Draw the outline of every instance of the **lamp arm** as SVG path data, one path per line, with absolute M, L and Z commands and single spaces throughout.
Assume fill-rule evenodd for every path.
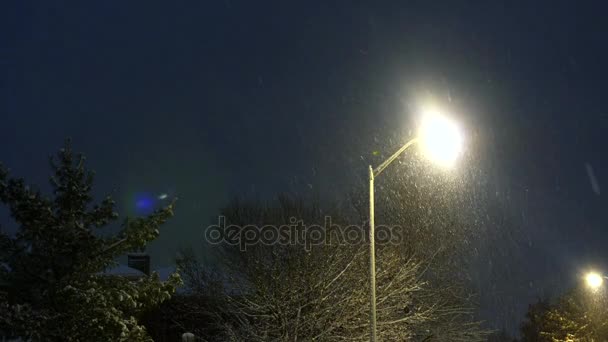
M 396 152 L 376 168 L 372 170 L 375 178 L 376 177 L 408 148 L 412 145 L 418 142 L 418 138 L 413 138 L 405 144 Z

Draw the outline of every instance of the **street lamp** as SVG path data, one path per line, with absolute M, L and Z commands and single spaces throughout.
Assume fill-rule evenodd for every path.
M 607 278 L 596 272 L 590 272 L 586 274 L 585 279 L 587 286 L 593 290 L 597 290 L 598 289 L 602 286 L 604 278 Z
M 425 156 L 435 163 L 445 167 L 452 166 L 460 154 L 462 147 L 462 138 L 461 133 L 456 123 L 447 117 L 442 115 L 433 109 L 424 115 L 420 130 L 421 143 Z
M 420 144 L 424 152 L 424 155 L 432 161 L 443 166 L 450 166 L 455 162 L 462 150 L 462 138 L 461 133 L 457 125 L 447 117 L 442 115 L 439 111 L 434 109 L 425 111 L 418 135 L 409 141 L 404 145 L 395 153 L 375 169 L 369 166 L 369 205 L 370 275 L 370 338 L 372 342 L 376 342 L 376 301 L 375 248 L 374 205 L 374 179 L 389 165 L 407 149 L 416 143 Z

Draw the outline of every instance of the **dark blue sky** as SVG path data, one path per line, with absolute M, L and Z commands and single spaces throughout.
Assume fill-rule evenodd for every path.
M 495 172 L 488 180 L 507 211 L 523 216 L 523 240 L 529 242 L 516 252 L 526 257 L 521 277 L 512 281 L 529 287 L 526 300 L 516 299 L 520 306 L 535 295 L 573 282 L 582 267 L 607 265 L 606 196 L 601 192 L 608 170 L 606 151 L 608 120 L 605 81 L 608 77 L 608 57 L 606 8 L 567 2 L 467 2 L 395 1 L 359 3 L 226 1 L 146 2 L 105 1 L 101 2 L 10 1 L 0 4 L 0 159 L 17 174 L 36 184 L 45 184 L 48 173 L 46 156 L 58 148 L 65 137 L 72 137 L 76 149 L 84 152 L 97 173 L 99 195 L 111 190 L 123 213 L 132 213 L 139 193 L 178 195 L 180 199 L 175 220 L 169 223 L 151 249 L 157 265 L 168 264 L 177 247 L 199 240 L 201 229 L 224 203 L 234 195 L 266 197 L 279 191 L 308 192 L 324 198 L 337 199 L 357 185 L 376 151 L 389 154 L 414 128 L 416 98 L 429 95 L 458 109 L 471 131 L 480 133 L 492 158 L 470 168 L 494 165 Z M 592 167 L 601 191 L 594 191 L 585 165 Z

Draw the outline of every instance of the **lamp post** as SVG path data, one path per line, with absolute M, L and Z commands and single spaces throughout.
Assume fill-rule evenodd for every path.
M 396 152 L 375 169 L 370 165 L 368 170 L 369 178 L 369 249 L 370 295 L 370 340 L 373 342 L 377 341 L 376 296 L 375 248 L 374 199 L 374 181 L 377 176 L 406 150 L 416 143 L 420 143 L 424 149 L 425 155 L 434 162 L 447 166 L 451 165 L 456 159 L 461 152 L 462 140 L 460 132 L 454 122 L 434 111 L 424 116 L 418 137 L 413 138 L 404 145 Z
M 602 275 L 596 272 L 590 272 L 585 275 L 585 281 L 587 285 L 590 289 L 595 290 L 599 289 L 603 284 L 604 279 L 608 279 L 608 277 Z

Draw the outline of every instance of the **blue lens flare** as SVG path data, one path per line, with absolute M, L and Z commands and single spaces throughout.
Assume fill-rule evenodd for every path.
M 140 193 L 135 195 L 135 211 L 137 215 L 147 215 L 151 214 L 154 210 L 156 206 L 156 197 L 149 193 Z

